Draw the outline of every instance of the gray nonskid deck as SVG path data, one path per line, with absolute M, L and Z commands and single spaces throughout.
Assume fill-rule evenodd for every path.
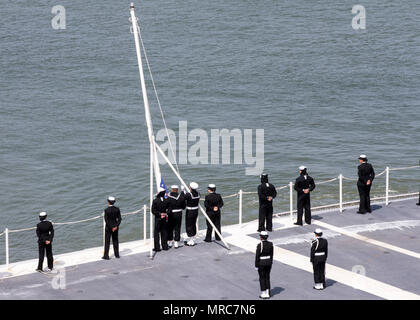
M 185 247 L 157 253 L 152 261 L 146 253 L 138 253 L 107 261 L 96 261 L 63 268 L 58 274 L 65 277 L 65 281 L 57 281 L 57 274 L 46 274 L 34 273 L 7 279 L 0 279 L 0 299 L 38 299 L 42 295 L 43 299 L 174 299 L 196 300 L 207 299 L 223 300 L 227 299 L 244 300 L 258 299 L 259 289 L 258 275 L 254 267 L 254 256 L 253 249 L 245 249 L 234 246 L 228 251 L 221 244 L 201 242 L 193 247 Z M 414 257 L 395 252 L 343 235 L 334 235 L 329 240 L 330 246 L 328 263 L 348 271 L 359 264 L 366 270 L 366 276 L 397 288 L 420 295 L 417 272 L 420 260 Z M 381 299 L 383 297 L 353 288 L 349 283 L 342 283 L 329 279 L 327 270 L 327 288 L 322 291 L 312 290 L 313 278 L 312 273 L 275 260 L 271 273 L 272 299 Z M 389 207 L 382 206 L 369 215 L 357 215 L 353 209 L 348 209 L 344 213 L 330 212 L 315 214 L 315 219 L 350 230 L 352 226 L 397 221 L 411 221 L 420 220 L 420 208 L 415 205 L 416 201 L 412 199 L 393 203 Z M 309 243 L 306 238 L 317 226 L 313 224 L 302 227 L 289 227 L 270 233 L 270 239 L 275 243 L 279 241 L 278 247 L 309 257 Z M 361 233 L 368 237 L 413 251 L 420 247 L 419 227 L 389 228 L 388 229 Z M 235 236 L 235 229 L 226 227 L 224 234 L 227 238 Z M 304 239 L 295 243 L 285 244 L 284 240 L 295 237 Z M 257 238 L 258 234 L 254 231 L 241 235 L 245 237 Z M 284 221 L 276 220 L 277 225 L 285 225 Z M 61 283 L 62 288 L 55 289 L 57 283 Z

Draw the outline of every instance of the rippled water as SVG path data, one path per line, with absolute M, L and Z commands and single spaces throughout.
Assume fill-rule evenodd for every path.
M 353 1 L 296 1 L 285 3 L 278 1 L 157 1 L 135 2 L 152 70 L 169 127 L 178 132 L 178 121 L 187 119 L 189 129 L 200 128 L 209 133 L 211 129 L 265 129 L 265 169 L 274 185 L 281 186 L 295 179 L 298 165 L 305 164 L 317 182 L 342 174 L 355 178 L 358 154 L 366 152 L 378 173 L 387 166 L 396 167 L 418 164 L 420 133 L 419 127 L 420 31 L 418 1 L 396 1 L 390 4 L 375 0 L 366 4 L 367 29 L 356 31 L 351 28 Z M 0 3 L 0 198 L 3 208 L 0 213 L 0 229 L 30 227 L 37 223 L 37 213 L 45 210 L 54 222 L 71 221 L 92 217 L 101 213 L 108 195 L 115 195 L 123 212 L 136 210 L 148 201 L 148 144 L 133 37 L 129 29 L 129 2 L 113 1 L 72 1 L 4 1 Z M 204 186 L 210 182 L 216 183 L 220 192 L 226 196 L 240 190 L 255 191 L 260 178 L 245 175 L 245 165 L 188 165 L 180 165 L 181 172 L 187 181 L 193 180 Z M 84 224 L 56 227 L 55 253 L 101 245 L 101 220 Z M 34 231 L 10 235 L 11 261 L 37 257 Z M 419 190 L 419 169 L 391 172 L 391 190 L 401 193 Z M 142 238 L 142 215 L 125 218 L 122 228 L 122 241 Z M 338 183 L 320 185 L 313 194 L 314 205 L 337 202 Z M 53 30 L 51 8 L 58 4 L 66 6 L 66 30 Z M 237 198 L 226 199 L 223 224 L 237 222 Z M 244 220 L 254 219 L 257 208 L 255 195 L 244 197 Z M 163 128 L 149 82 L 151 105 L 155 129 Z M 344 182 L 345 200 L 357 198 L 354 182 Z M 288 210 L 287 188 L 276 201 L 276 211 Z M 162 172 L 167 186 L 177 182 L 167 166 L 162 166 Z M 384 194 L 383 176 L 374 181 L 373 194 Z M 4 262 L 4 250 L 0 249 L 0 262 Z M 4 237 L 0 237 L 0 248 L 4 248 Z

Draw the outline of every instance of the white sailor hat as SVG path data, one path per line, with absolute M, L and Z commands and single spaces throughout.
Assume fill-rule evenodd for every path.
M 361 154 L 359 157 L 359 159 L 363 160 L 367 160 L 367 156 L 365 154 Z
M 116 201 L 115 197 L 110 196 L 106 199 L 110 202 L 111 202 L 111 203 Z
M 216 186 L 215 184 L 209 184 L 208 187 L 209 189 L 213 189 L 217 187 Z
M 323 232 L 322 231 L 320 228 L 316 228 L 318 229 L 315 229 L 314 233 L 318 235 L 322 235 Z
M 39 217 L 46 217 L 47 215 L 47 213 L 45 212 L 40 212 L 39 215 Z
M 261 237 L 266 238 L 268 237 L 268 232 L 266 231 L 261 231 L 260 234 Z
M 299 167 L 299 170 L 303 171 L 303 170 L 307 169 L 306 166 L 302 165 Z
M 178 185 L 173 185 L 172 184 L 171 189 L 179 189 Z
M 190 186 L 190 188 L 195 190 L 196 189 L 198 188 L 198 184 L 195 182 L 191 182 L 189 186 Z

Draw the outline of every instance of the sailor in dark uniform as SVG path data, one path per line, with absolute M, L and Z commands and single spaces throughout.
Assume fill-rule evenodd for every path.
M 356 212 L 360 214 L 364 214 L 367 212 L 371 213 L 370 198 L 370 191 L 375 174 L 374 170 L 371 164 L 366 162 L 368 161 L 366 155 L 360 155 L 359 159 L 360 163 L 358 167 L 358 177 L 357 185 L 360 199 L 359 210 Z
M 105 241 L 104 254 L 102 259 L 109 260 L 109 255 L 110 241 L 112 236 L 112 238 L 114 253 L 115 258 L 120 258 L 119 251 L 119 246 L 118 233 L 120 224 L 122 219 L 121 216 L 120 209 L 114 205 L 116 199 L 113 197 L 108 197 L 107 199 L 108 207 L 104 210 L 105 230 Z
M 257 246 L 256 251 L 255 266 L 258 271 L 259 275 L 260 287 L 261 291 L 260 298 L 265 299 L 270 299 L 270 274 L 273 261 L 273 243 L 267 240 L 268 236 L 268 232 L 263 230 L 260 234 L 260 238 L 261 242 Z
M 294 225 L 303 225 L 302 218 L 303 214 L 303 210 L 305 210 L 305 221 L 307 224 L 311 224 L 311 213 L 310 194 L 315 188 L 315 183 L 312 177 L 307 174 L 307 168 L 304 166 L 299 166 L 299 172 L 300 176 L 296 179 L 295 183 L 294 188 L 297 192 L 297 221 Z
M 171 185 L 171 191 L 168 196 L 167 200 L 168 224 L 168 246 L 174 246 L 174 248 L 178 248 L 179 246 L 178 242 L 180 241 L 181 228 L 182 218 L 182 210 L 185 209 L 185 201 L 184 192 L 178 193 L 178 185 Z
M 325 266 L 328 254 L 328 241 L 322 237 L 322 229 L 315 229 L 315 239 L 312 241 L 310 257 L 310 261 L 313 265 L 314 276 L 314 280 L 315 284 L 313 288 L 317 290 L 323 290 L 325 287 Z
M 159 188 L 159 191 L 152 203 L 152 212 L 155 217 L 154 240 L 154 248 L 153 250 L 157 252 L 161 251 L 161 245 L 163 250 L 168 250 L 167 237 L 168 218 L 167 211 L 167 205 L 165 197 L 166 190 L 163 188 Z
M 185 192 L 186 210 L 186 232 L 188 237 L 189 238 L 185 240 L 185 244 L 189 246 L 194 246 L 195 244 L 193 237 L 196 235 L 197 231 L 196 225 L 198 214 L 199 206 L 200 194 L 197 189 L 198 189 L 198 184 L 194 182 L 191 182 L 189 192 Z
M 272 230 L 273 205 L 273 200 L 277 194 L 276 188 L 272 184 L 268 182 L 268 175 L 264 173 L 260 176 L 261 180 L 261 184 L 258 186 L 259 206 L 259 225 L 258 232 L 266 230 L 271 232 Z
M 39 214 L 39 218 L 41 222 L 37 224 L 36 233 L 38 237 L 39 258 L 39 262 L 36 271 L 41 272 L 43 271 L 43 264 L 45 252 L 47 257 L 47 263 L 48 267 L 47 271 L 51 271 L 53 268 L 52 242 L 54 237 L 54 230 L 53 226 L 51 222 L 46 220 L 47 215 L 44 211 Z
M 206 209 L 206 213 L 217 229 L 221 234 L 221 214 L 220 210 L 224 204 L 223 200 L 220 194 L 216 193 L 216 186 L 213 184 L 209 184 L 208 189 L 208 193 L 205 198 L 204 205 Z M 207 231 L 206 236 L 204 242 L 211 242 L 213 228 L 210 223 L 206 219 L 207 227 Z M 215 233 L 216 240 L 222 240 L 217 233 Z

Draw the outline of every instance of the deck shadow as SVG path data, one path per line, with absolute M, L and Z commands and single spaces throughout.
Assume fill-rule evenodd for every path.
M 280 293 L 285 290 L 284 288 L 280 287 L 274 287 L 274 288 L 270 290 L 270 293 L 272 297 Z
M 378 210 L 382 208 L 382 206 L 380 205 L 372 205 L 371 208 L 372 211 Z
M 328 287 L 333 286 L 336 282 L 337 284 L 337 281 L 330 279 L 326 279 L 325 287 L 327 288 Z

